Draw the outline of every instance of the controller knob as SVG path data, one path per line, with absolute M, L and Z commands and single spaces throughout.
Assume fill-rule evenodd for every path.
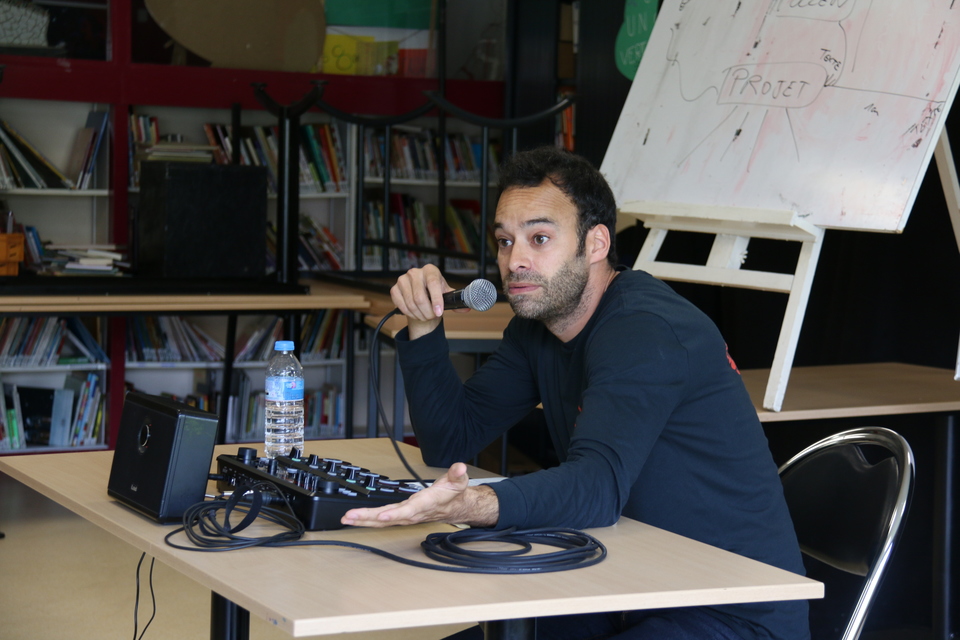
M 351 482 L 357 482 L 357 475 L 360 470 L 360 466 L 350 465 L 345 465 L 342 467 L 344 475 L 344 479 Z
M 311 454 L 308 459 L 308 465 L 315 468 L 318 468 L 320 464 L 320 457 L 316 454 Z
M 318 490 L 325 494 L 329 495 L 337 493 L 338 487 L 338 483 L 329 479 L 325 479 L 320 481 L 318 488 Z
M 240 447 L 238 450 L 238 457 L 243 463 L 247 464 L 251 464 L 257 457 L 257 450 L 253 448 L 247 447 Z
M 340 468 L 344 461 L 336 459 L 324 458 L 325 468 L 326 472 L 332 475 L 336 475 L 339 474 Z
M 360 472 L 360 481 L 362 485 L 366 487 L 371 489 L 376 487 L 377 481 L 380 476 L 379 474 L 371 472 Z

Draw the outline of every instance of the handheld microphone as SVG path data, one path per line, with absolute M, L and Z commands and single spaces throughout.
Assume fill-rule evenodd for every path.
M 446 310 L 469 308 L 476 311 L 487 311 L 493 306 L 497 298 L 496 286 L 489 281 L 484 279 L 476 279 L 469 283 L 465 288 L 443 294 L 444 308 Z

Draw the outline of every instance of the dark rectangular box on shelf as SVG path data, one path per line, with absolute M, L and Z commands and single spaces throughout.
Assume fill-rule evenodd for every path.
M 263 278 L 266 268 L 267 176 L 265 167 L 206 164 L 186 162 L 146 161 L 141 164 L 139 201 L 134 222 L 134 269 L 137 276 L 174 278 Z

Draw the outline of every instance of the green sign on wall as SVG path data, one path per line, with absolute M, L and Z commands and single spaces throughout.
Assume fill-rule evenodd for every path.
M 327 25 L 386 27 L 414 29 L 428 29 L 430 25 L 431 0 L 326 0 L 325 7 Z
M 657 14 L 657 0 L 625 0 L 624 13 L 624 19 L 615 41 L 615 49 L 614 53 L 618 70 L 628 79 L 633 80 L 648 42 Z

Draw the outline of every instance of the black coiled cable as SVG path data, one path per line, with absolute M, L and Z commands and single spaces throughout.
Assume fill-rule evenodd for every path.
M 603 560 L 606 555 L 606 549 L 600 541 L 588 534 L 576 530 L 551 528 L 523 530 L 508 529 L 500 531 L 473 529 L 429 534 L 421 546 L 427 556 L 435 560 L 455 565 L 465 571 L 477 573 L 517 574 L 553 572 L 590 566 Z M 515 548 L 500 551 L 490 550 L 471 550 L 463 545 L 475 542 L 490 542 L 505 543 Z M 537 544 L 558 547 L 560 551 L 527 555 L 533 551 L 533 544 Z
M 170 532 L 165 538 L 168 545 L 181 549 L 199 551 L 223 551 L 256 546 L 274 546 L 278 543 L 300 540 L 305 531 L 303 524 L 294 514 L 292 507 L 281 491 L 274 484 L 266 482 L 252 486 L 239 486 L 229 499 L 198 503 L 188 508 L 184 513 L 183 526 Z M 258 517 L 279 526 L 284 530 L 271 536 L 249 537 L 236 535 L 253 523 Z M 183 531 L 194 547 L 180 545 L 171 541 L 172 537 Z M 231 517 L 235 512 L 244 514 L 243 519 L 236 525 L 231 524 Z M 285 509 L 273 509 L 264 503 L 283 501 Z M 222 522 L 217 518 L 222 512 L 223 516 Z

